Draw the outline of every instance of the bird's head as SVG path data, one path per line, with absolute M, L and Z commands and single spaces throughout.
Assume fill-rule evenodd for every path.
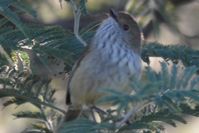
M 139 27 L 137 23 L 130 14 L 123 12 L 117 12 L 111 9 L 109 15 L 109 17 L 103 21 L 103 22 L 97 31 L 96 36 L 102 40 L 112 41 L 112 42 L 120 40 L 121 41 L 126 42 L 121 44 L 126 45 L 131 48 L 136 52 L 140 52 L 141 42 L 141 33 Z M 111 45 L 114 45 L 116 43 L 111 43 Z

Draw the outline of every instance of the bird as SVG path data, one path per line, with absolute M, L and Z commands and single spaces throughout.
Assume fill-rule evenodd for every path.
M 105 92 L 100 92 L 99 90 L 107 88 L 125 92 L 129 94 L 128 90 L 131 82 L 132 77 L 140 79 L 141 74 L 142 64 L 140 55 L 141 49 L 141 32 L 139 27 L 137 23 L 133 17 L 129 14 L 125 12 L 121 11 L 116 11 L 111 9 L 109 13 L 107 19 L 103 20 L 96 32 L 91 42 L 87 45 L 86 49 L 79 59 L 75 64 L 70 75 L 69 80 L 67 85 L 66 104 L 70 105 L 74 108 L 73 113 L 75 113 L 74 109 L 81 110 L 83 106 L 91 107 L 96 105 L 96 102 L 102 97 L 106 95 Z M 72 116 L 71 114 L 67 116 Z

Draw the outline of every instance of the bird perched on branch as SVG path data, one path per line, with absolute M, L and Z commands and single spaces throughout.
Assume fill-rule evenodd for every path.
M 111 9 L 108 18 L 103 21 L 97 30 L 95 35 L 91 42 L 87 47 L 84 53 L 77 62 L 74 67 L 70 76 L 67 88 L 66 104 L 69 105 L 70 104 L 77 109 L 81 109 L 85 105 L 90 107 L 94 105 L 99 98 L 106 94 L 99 91 L 101 89 L 109 88 L 118 90 L 125 91 L 129 93 L 128 89 L 129 87 L 131 77 L 139 78 L 141 73 L 141 59 L 140 55 L 141 41 L 141 33 L 137 23 L 129 14 L 122 12 L 117 12 Z

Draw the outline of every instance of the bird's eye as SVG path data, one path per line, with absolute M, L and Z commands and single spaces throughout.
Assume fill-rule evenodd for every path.
M 124 23 L 123 28 L 126 32 L 127 31 L 129 30 L 129 25 L 125 24 Z

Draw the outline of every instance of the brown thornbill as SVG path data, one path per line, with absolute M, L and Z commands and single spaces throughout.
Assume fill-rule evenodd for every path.
M 101 96 L 105 95 L 105 93 L 100 92 L 99 89 L 104 89 L 106 88 L 129 92 L 128 90 L 131 78 L 139 78 L 141 73 L 141 59 L 140 55 L 141 39 L 141 33 L 137 23 L 129 14 L 122 12 L 118 12 L 111 10 L 110 11 L 108 18 L 103 21 L 97 31 L 91 42 L 87 47 L 84 53 L 77 62 L 74 67 L 70 76 L 67 88 L 66 104 L 69 105 L 69 104 L 73 107 L 74 111 L 70 110 L 75 114 L 84 106 L 90 107 L 95 106 L 96 102 Z M 65 117 L 73 117 L 73 115 L 69 114 Z

